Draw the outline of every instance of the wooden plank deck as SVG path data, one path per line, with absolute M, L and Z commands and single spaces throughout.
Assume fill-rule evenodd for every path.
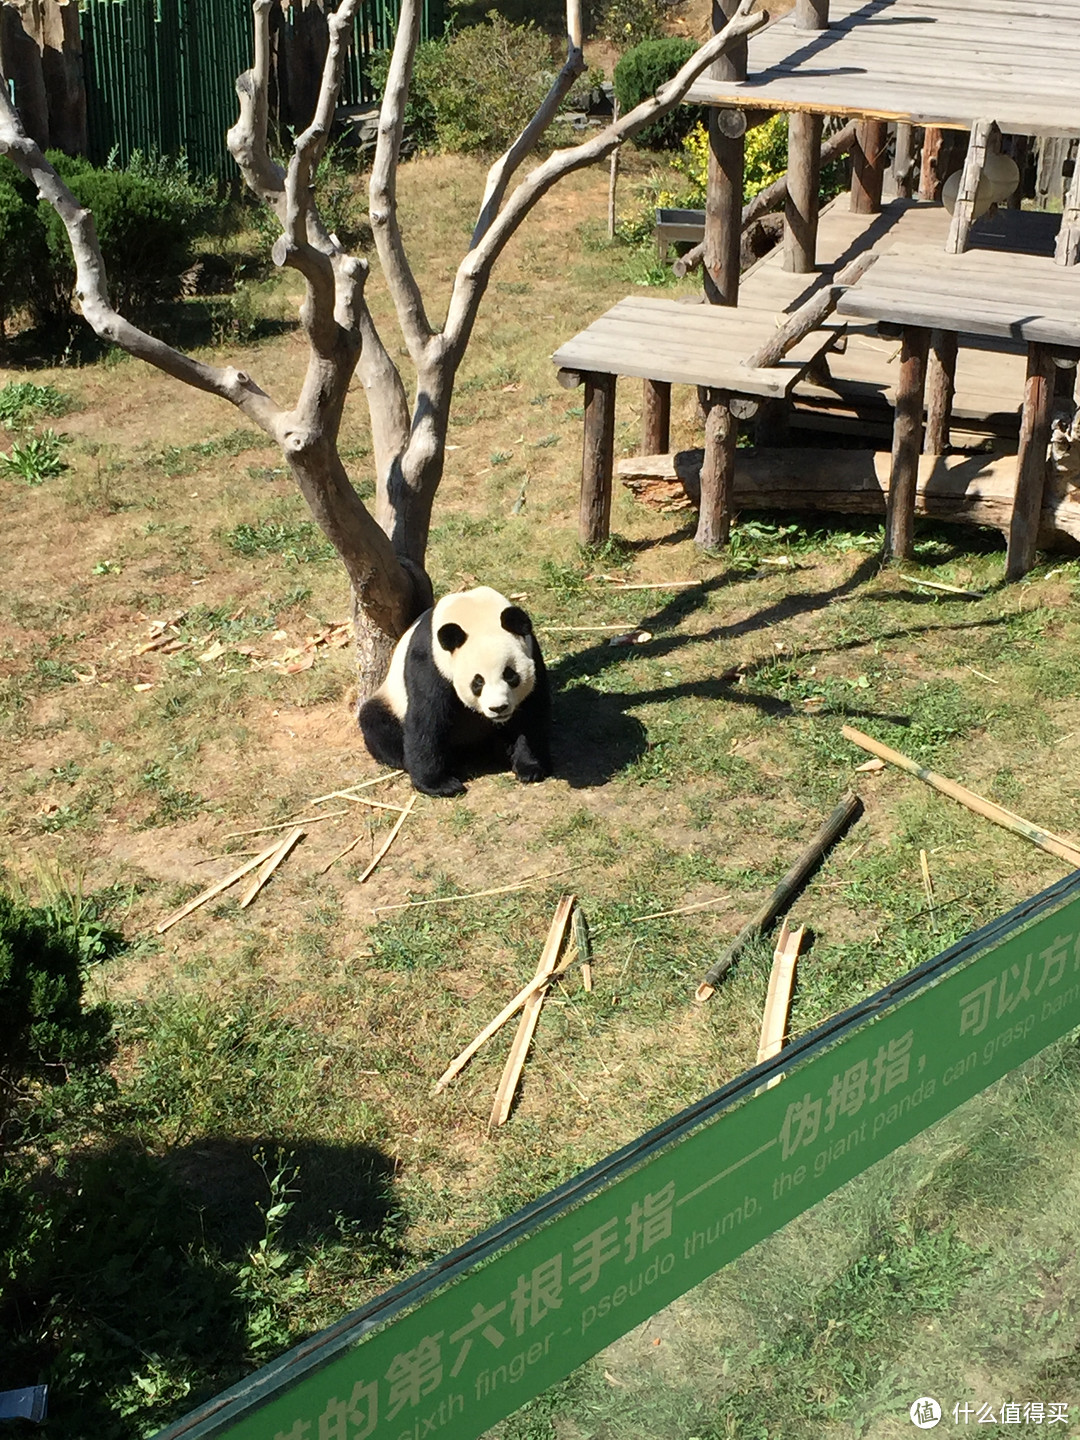
M 868 116 L 967 130 L 977 118 L 993 118 L 1005 133 L 1080 136 L 1080 77 L 1073 41 L 1080 28 L 1080 0 L 830 0 L 830 28 L 819 32 L 799 31 L 792 15 L 749 40 L 747 79 L 740 81 L 699 79 L 686 97 L 692 103 Z

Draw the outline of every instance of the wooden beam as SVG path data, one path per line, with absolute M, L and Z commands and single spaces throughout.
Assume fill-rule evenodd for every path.
M 822 116 L 803 112 L 793 112 L 789 118 L 788 147 L 788 182 L 784 213 L 783 269 L 792 273 L 812 273 L 817 267 L 816 254 L 819 202 L 821 145 L 824 120 Z
M 926 425 L 922 450 L 924 454 L 940 455 L 949 449 L 953 400 L 955 391 L 955 372 L 958 348 L 957 332 L 934 329 L 930 333 L 926 386 L 927 410 Z
M 585 387 L 583 453 L 579 523 L 579 540 L 584 545 L 599 545 L 607 538 L 610 528 L 611 491 L 614 454 L 614 415 L 617 377 L 606 373 L 590 372 L 583 375 Z
M 887 158 L 887 124 L 884 120 L 862 119 L 857 126 L 855 142 L 851 150 L 852 163 L 851 208 L 853 212 L 861 214 L 877 213 L 881 208 L 883 181 Z
M 671 383 L 647 379 L 643 380 L 642 426 L 642 454 L 659 453 L 668 450 L 670 433 Z
M 1047 470 L 1047 450 L 1049 442 L 1055 368 L 1050 350 L 1045 345 L 1031 344 L 1028 348 L 1027 370 L 1018 449 L 1016 487 L 1007 548 L 1006 581 L 1016 581 L 1029 571 L 1034 562 Z
M 900 366 L 896 395 L 890 483 L 885 532 L 885 556 L 895 558 L 909 558 L 913 552 L 914 511 L 922 433 L 926 368 L 930 331 L 917 327 L 903 327 Z
M 876 252 L 868 250 L 860 254 L 837 274 L 831 283 L 815 291 L 762 346 L 743 362 L 748 369 L 767 368 L 778 365 L 785 355 L 803 339 L 822 324 L 835 309 L 841 294 L 857 282 L 878 258 Z
M 990 140 L 993 121 L 981 119 L 975 122 L 971 131 L 954 210 L 945 247 L 946 253 L 961 254 L 967 247 L 970 230 L 975 218 L 975 208 L 979 186 Z
M 732 519 L 732 503 L 738 423 L 732 413 L 729 392 L 702 388 L 702 403 L 706 411 L 704 456 L 702 465 L 699 516 L 695 544 L 704 549 L 717 549 L 726 544 L 729 538 Z

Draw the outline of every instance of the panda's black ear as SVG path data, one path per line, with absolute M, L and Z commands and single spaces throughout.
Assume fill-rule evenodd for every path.
M 510 633 L 523 637 L 532 634 L 531 622 L 527 613 L 518 606 L 508 606 L 502 610 L 501 619 L 501 626 Z
M 438 641 L 442 648 L 451 653 L 464 644 L 467 636 L 460 626 L 454 623 L 447 623 L 438 628 L 437 635 Z

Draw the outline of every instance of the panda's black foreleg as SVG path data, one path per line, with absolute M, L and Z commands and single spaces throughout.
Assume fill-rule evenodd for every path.
M 404 765 L 416 790 L 436 797 L 451 797 L 464 793 L 466 788 L 462 781 L 450 773 L 448 764 L 451 729 L 442 714 L 423 707 L 410 706 L 404 725 Z
M 514 734 L 508 745 L 509 760 L 514 774 L 522 783 L 535 783 L 547 777 L 551 772 L 549 741 L 550 704 L 545 681 L 520 707 L 514 718 Z
M 358 714 L 358 722 L 366 747 L 373 758 L 383 764 L 397 769 L 404 768 L 404 748 L 402 723 L 381 699 L 373 698 L 361 705 Z

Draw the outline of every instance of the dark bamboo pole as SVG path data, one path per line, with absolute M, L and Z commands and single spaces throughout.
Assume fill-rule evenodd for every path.
M 793 273 L 809 273 L 815 271 L 819 204 L 821 146 L 824 121 L 822 115 L 794 111 L 789 118 L 788 145 L 788 182 L 784 213 L 783 269 Z
M 711 549 L 722 547 L 729 540 L 732 515 L 731 502 L 734 490 L 734 471 L 738 423 L 732 412 L 730 392 L 702 387 L 699 394 L 706 413 L 704 454 L 700 480 L 701 489 L 698 524 L 694 543 L 702 548 Z
M 641 454 L 646 455 L 664 454 L 668 451 L 670 435 L 671 383 L 646 379 L 643 383 L 642 428 L 642 441 Z
M 1023 577 L 1034 563 L 1047 469 L 1047 454 L 1054 386 L 1054 365 L 1051 351 L 1044 345 L 1033 343 L 1028 346 L 1027 370 L 1018 450 L 1016 487 L 1007 545 L 1006 581 L 1014 581 Z
M 706 190 L 703 278 L 706 297 L 709 303 L 736 306 L 738 301 L 744 179 L 745 134 L 731 135 L 724 133 L 718 108 L 710 107 L 708 120 L 709 154 Z M 744 42 L 716 60 L 710 68 L 711 77 L 718 80 L 745 79 L 748 49 Z M 712 15 L 713 32 L 717 33 L 736 12 L 738 0 L 713 0 Z
M 789 907 L 824 856 L 862 812 L 862 801 L 850 790 L 841 799 L 812 840 L 764 903 L 718 960 L 706 973 L 696 991 L 695 998 L 698 1002 L 706 1001 L 734 963 L 745 944 L 763 931 Z
M 913 552 L 914 511 L 922 433 L 925 381 L 930 332 L 922 327 L 903 327 L 900 370 L 897 384 L 889 491 L 886 517 L 885 556 L 895 558 L 910 558 Z
M 600 545 L 609 535 L 614 449 L 614 420 L 616 377 L 611 374 L 590 372 L 583 375 L 585 389 L 582 476 L 579 521 L 579 538 L 582 545 Z
M 859 122 L 852 152 L 852 165 L 851 208 L 853 212 L 864 214 L 876 213 L 881 209 L 882 189 L 887 153 L 887 126 L 885 121 L 867 118 Z
M 930 335 L 926 388 L 926 425 L 922 452 L 942 456 L 949 448 L 958 346 L 957 332 L 934 329 Z

